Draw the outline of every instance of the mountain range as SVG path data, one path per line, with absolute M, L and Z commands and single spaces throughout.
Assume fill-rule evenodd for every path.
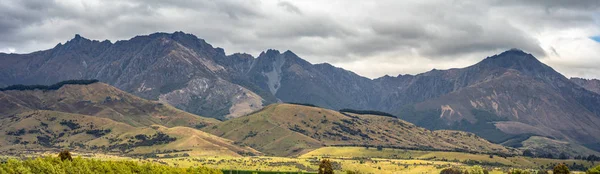
M 519 148 L 530 136 L 539 136 L 581 145 L 596 150 L 600 149 L 600 89 L 598 81 L 575 78 L 569 79 L 529 54 L 517 49 L 512 49 L 484 59 L 478 63 L 469 67 L 444 70 L 435 70 L 415 75 L 386 76 L 374 79 L 370 79 L 326 63 L 312 64 L 290 51 L 267 50 L 256 57 L 240 53 L 226 55 L 223 48 L 216 48 L 193 35 L 180 32 L 170 33 L 156 33 L 116 42 L 90 40 L 77 35 L 72 39 L 51 49 L 25 54 L 0 54 L 0 87 L 17 84 L 50 84 L 69 79 L 96 79 L 144 99 L 158 101 L 191 113 L 223 120 L 232 119 L 252 113 L 272 103 L 286 102 L 307 103 L 334 110 L 346 108 L 383 111 L 391 113 L 402 119 L 432 130 L 447 129 L 469 131 L 493 142 L 510 144 Z M 226 135 L 226 130 L 214 133 Z
M 177 109 L 167 104 L 142 99 L 95 80 L 71 80 L 48 86 L 35 85 L 31 86 L 18 85 L 0 89 L 0 105 L 3 111 L 0 115 L 0 154 L 9 154 L 22 151 L 47 151 L 68 148 L 81 152 L 104 153 L 139 157 L 198 156 L 245 156 L 249 155 L 296 156 L 324 146 L 367 146 L 390 147 L 408 149 L 453 151 L 507 155 L 519 154 L 519 150 L 492 143 L 471 133 L 456 131 L 430 131 L 389 115 L 358 114 L 349 112 L 340 112 L 323 108 L 293 104 L 272 104 L 243 117 L 238 117 L 222 122 L 215 119 L 194 115 Z

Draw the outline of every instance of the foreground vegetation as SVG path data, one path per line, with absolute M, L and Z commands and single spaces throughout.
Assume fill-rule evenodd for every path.
M 57 174 L 76 173 L 80 174 L 109 173 L 166 173 L 164 174 L 170 173 L 177 174 L 181 173 L 200 174 L 222 174 L 222 171 L 203 167 L 199 167 L 181 168 L 173 167 L 156 163 L 147 162 L 125 161 L 104 161 L 92 159 L 74 158 L 71 160 L 61 160 L 60 158 L 52 157 L 41 157 L 37 158 L 23 160 L 9 159 L 0 164 L 0 173 L 38 174 Z
M 442 156 L 442 152 L 415 152 L 392 149 L 364 149 L 360 151 L 354 147 L 343 148 L 335 147 L 337 149 L 324 149 L 333 152 L 328 157 L 314 156 L 324 151 L 318 150 L 297 158 L 270 157 L 182 157 L 137 159 L 125 157 L 112 158 L 105 155 L 97 154 L 93 156 L 80 154 L 90 158 L 72 157 L 68 151 L 63 151 L 56 158 L 56 152 L 49 156 L 39 156 L 35 158 L 0 158 L 0 173 L 55 173 L 59 174 L 66 173 L 187 173 L 210 174 L 230 173 L 253 174 L 331 174 L 374 174 L 413 173 L 472 174 L 498 174 L 503 173 L 516 174 L 575 173 L 600 174 L 600 166 L 588 167 L 581 169 L 573 169 L 571 164 L 566 161 L 555 160 L 547 164 L 545 168 L 539 168 L 524 166 L 513 166 L 494 165 L 494 163 L 485 162 L 484 158 L 476 158 L 465 153 L 452 155 L 458 158 L 468 158 L 479 163 L 475 164 L 462 161 L 456 162 L 430 158 L 422 159 L 433 154 Z M 408 154 L 416 156 L 412 159 L 397 159 L 375 158 L 387 154 L 399 154 L 393 158 L 404 158 Z M 544 164 L 544 159 L 526 159 L 533 163 Z M 342 150 L 351 153 L 356 156 L 348 157 L 342 157 Z M 500 159 L 516 160 L 500 157 L 494 157 L 484 156 L 489 159 Z M 528 161 L 518 161 L 524 164 Z

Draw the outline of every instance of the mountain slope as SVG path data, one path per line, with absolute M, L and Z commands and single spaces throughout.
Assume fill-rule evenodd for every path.
M 320 64 L 314 65 L 302 59 L 292 52 L 288 51 L 281 53 L 276 50 L 269 50 L 260 54 L 254 62 L 245 77 L 250 81 L 279 99 L 286 102 L 309 103 L 328 108 L 338 109 L 347 108 L 367 108 L 369 101 L 369 95 L 375 95 L 369 79 L 357 75 L 349 71 L 334 67 L 328 64 Z M 346 95 L 349 93 L 354 95 Z
M 575 83 L 584 88 L 590 91 L 600 94 L 600 80 L 596 79 L 591 79 L 575 78 L 571 78 L 570 80 Z
M 321 108 L 290 104 L 272 104 L 259 111 L 248 116 L 232 119 L 217 125 L 204 128 L 204 131 L 250 146 L 271 155 L 288 156 L 298 155 L 323 146 L 362 146 L 366 145 L 433 150 L 453 150 L 474 152 L 497 153 L 511 154 L 516 152 L 489 142 L 470 133 L 454 131 L 430 131 L 393 117 L 370 115 L 361 115 L 349 113 L 342 113 L 335 111 Z
M 65 85 L 56 90 L 14 90 L 0 91 L 0 118 L 9 116 L 28 111 L 43 110 L 49 110 L 94 116 L 107 118 L 134 126 L 146 126 L 157 124 L 170 127 L 177 126 L 202 127 L 220 122 L 214 119 L 197 116 L 157 102 L 149 101 L 127 93 L 103 83 L 94 83 L 86 85 Z
M 587 90 L 575 84 L 551 68 L 538 61 L 532 56 L 517 50 L 512 50 L 487 58 L 478 64 L 462 69 L 444 71 L 440 73 L 451 76 L 444 78 L 452 81 L 455 89 L 446 94 L 417 103 L 414 108 L 419 114 L 402 111 L 405 119 L 431 129 L 446 129 L 451 128 L 475 132 L 484 137 L 500 142 L 512 135 L 525 134 L 532 134 L 546 136 L 582 144 L 597 143 L 600 137 L 600 118 L 598 114 L 600 102 L 600 96 Z M 482 119 L 490 124 L 479 123 L 475 112 L 486 112 L 489 118 Z M 439 124 L 430 124 L 439 120 Z
M 104 118 L 53 111 L 38 110 L 25 112 L 7 117 L 0 118 L 0 150 L 4 154 L 11 153 L 15 150 L 51 150 L 69 148 L 79 151 L 114 153 L 122 155 L 144 156 L 176 153 L 180 155 L 184 153 L 195 156 L 212 155 L 241 156 L 239 154 L 260 153 L 252 149 L 235 145 L 230 141 L 195 129 L 184 127 L 177 127 L 169 128 L 158 125 L 154 125 L 147 127 L 136 127 Z
M 217 118 L 223 118 L 227 116 L 239 116 L 262 107 L 262 98 L 246 88 L 223 79 L 226 76 L 221 76 L 227 69 L 216 63 L 215 59 L 222 59 L 226 57 L 222 49 L 214 48 L 203 40 L 192 35 L 181 32 L 176 32 L 172 34 L 158 33 L 145 36 L 138 36 L 129 40 L 112 43 L 108 41 L 99 42 L 90 40 L 77 35 L 72 40 L 48 50 L 40 51 L 29 54 L 0 54 L 0 84 L 10 85 L 15 84 L 49 84 L 72 79 L 97 79 L 125 91 L 146 99 L 164 101 L 176 107 L 198 115 L 205 115 Z

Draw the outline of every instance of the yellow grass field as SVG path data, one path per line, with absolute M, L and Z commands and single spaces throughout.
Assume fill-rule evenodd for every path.
M 539 170 L 539 165 L 553 165 L 559 163 L 565 163 L 570 164 L 574 163 L 583 164 L 588 168 L 597 164 L 580 160 L 564 160 L 521 157 L 509 157 L 505 158 L 495 156 L 490 159 L 490 155 L 453 152 L 418 151 L 385 148 L 380 151 L 375 148 L 353 147 L 324 147 L 307 153 L 295 158 L 289 157 L 271 157 L 265 156 L 245 157 L 223 156 L 208 156 L 165 158 L 154 158 L 140 159 L 102 154 L 72 153 L 76 156 L 105 160 L 130 160 L 161 163 L 166 165 L 185 168 L 200 166 L 224 170 L 245 171 L 303 172 L 316 172 L 321 159 L 328 159 L 332 161 L 336 173 L 343 173 L 348 170 L 376 174 L 400 174 L 409 173 L 436 174 L 445 168 L 456 167 L 465 170 L 471 169 L 474 165 L 464 162 L 469 160 L 476 161 L 484 168 L 495 174 L 505 173 L 509 170 L 515 168 L 533 170 Z M 57 155 L 54 153 L 40 153 L 24 155 L 27 157 Z

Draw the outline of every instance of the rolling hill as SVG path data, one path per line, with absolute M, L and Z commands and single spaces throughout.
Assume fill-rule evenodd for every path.
M 513 154 L 518 152 L 499 145 L 493 144 L 471 133 L 444 130 L 436 131 L 430 131 L 393 117 L 374 115 L 362 115 L 350 113 L 346 113 L 315 107 L 292 104 L 272 104 L 250 115 L 229 120 L 213 126 L 204 127 L 204 131 L 235 141 L 239 144 L 244 144 L 270 155 L 283 156 L 295 156 L 323 146 L 378 146 L 413 149 L 442 150 L 490 153 Z
M 65 85 L 55 90 L 10 90 L 0 91 L 0 118 L 9 116 L 28 111 L 43 110 L 48 110 L 108 118 L 118 122 L 122 122 L 134 126 L 148 126 L 156 124 L 171 127 L 176 126 L 201 127 L 217 123 L 220 121 L 210 118 L 206 118 L 191 114 L 177 109 L 169 105 L 143 99 L 120 90 L 104 83 L 94 83 L 86 85 Z
M 250 148 L 237 146 L 231 141 L 188 127 L 167 127 L 159 125 L 136 127 L 106 118 L 85 115 L 43 110 L 29 111 L 6 117 L 0 118 L 0 150 L 4 154 L 26 151 L 42 151 L 62 149 L 67 148 L 82 152 L 115 153 L 119 155 L 142 156 L 151 157 L 155 155 L 181 155 L 185 154 L 193 156 L 219 155 L 230 156 L 239 156 L 249 154 L 261 154 Z
M 236 145 L 231 141 L 196 129 L 221 122 L 212 118 L 205 118 L 179 110 L 167 104 L 146 100 L 122 91 L 109 85 L 98 82 L 87 84 L 72 84 L 68 81 L 60 83 L 49 88 L 42 86 L 21 86 L 11 87 L 0 90 L 0 149 L 1 153 L 8 154 L 18 151 L 41 151 L 68 148 L 78 151 L 109 153 L 134 156 L 177 155 L 205 156 L 210 155 L 240 156 L 261 153 L 250 148 Z

